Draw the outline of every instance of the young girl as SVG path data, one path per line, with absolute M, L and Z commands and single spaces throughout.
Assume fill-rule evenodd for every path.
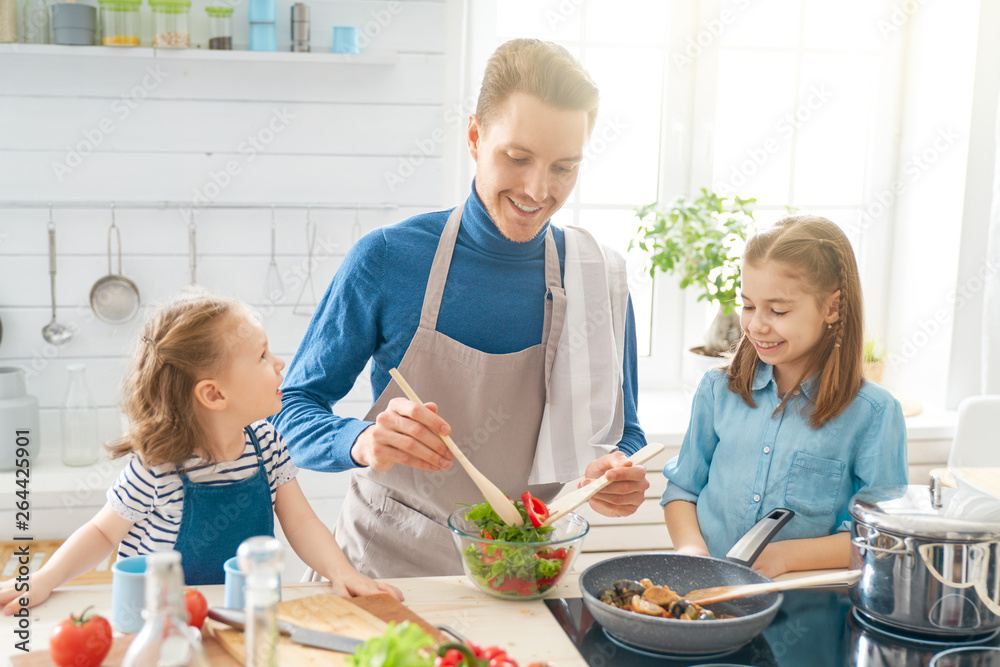
M 201 295 L 181 298 L 160 310 L 148 323 L 133 355 L 124 386 L 124 409 L 132 424 L 128 434 L 110 448 L 113 457 L 132 456 L 107 494 L 108 502 L 92 520 L 75 532 L 41 569 L 31 577 L 30 606 L 43 602 L 55 588 L 102 562 L 116 546 L 120 557 L 173 549 L 181 552 L 186 584 L 218 584 L 224 581 L 223 562 L 235 555 L 238 545 L 249 536 L 273 534 L 273 518 L 276 513 L 288 542 L 302 560 L 330 580 L 336 593 L 344 596 L 387 592 L 402 600 L 399 590 L 372 580 L 353 569 L 330 532 L 314 513 L 295 478 L 297 470 L 287 452 L 284 440 L 264 418 L 280 411 L 283 362 L 269 351 L 266 334 L 247 307 L 234 300 Z M 15 609 L 13 581 L 0 585 L 0 601 L 8 615 Z
M 886 389 L 862 379 L 863 327 L 862 293 L 854 253 L 841 229 L 825 218 L 801 215 L 786 218 L 748 240 L 742 268 L 742 335 L 728 368 L 708 371 L 695 393 L 690 423 L 679 455 L 663 468 L 669 483 L 661 501 L 672 542 L 679 553 L 722 557 L 757 520 L 779 506 L 795 510 L 795 516 L 765 549 L 753 567 L 770 577 L 792 570 L 847 567 L 850 555 L 848 502 L 855 493 L 867 487 L 907 483 L 905 428 L 900 405 Z

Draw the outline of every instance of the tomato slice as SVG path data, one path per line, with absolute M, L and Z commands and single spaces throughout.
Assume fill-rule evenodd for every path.
M 531 495 L 529 491 L 525 491 L 521 498 L 530 520 L 533 526 L 540 527 L 549 516 L 549 511 L 544 501 Z

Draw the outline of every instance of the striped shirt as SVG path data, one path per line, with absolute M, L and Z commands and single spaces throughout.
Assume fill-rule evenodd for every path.
M 176 465 L 171 463 L 145 468 L 137 455 L 133 454 L 130 460 L 107 493 L 107 499 L 112 508 L 121 516 L 134 524 L 119 546 L 118 558 L 173 549 L 180 526 L 184 499 L 183 484 Z M 252 442 L 247 434 L 243 454 L 234 461 L 211 463 L 195 456 L 188 459 L 181 464 L 191 482 L 205 484 L 228 484 L 248 478 L 256 472 L 258 463 Z M 277 488 L 295 477 L 297 468 L 289 456 L 284 440 L 269 422 L 262 420 L 251 425 L 260 445 L 263 463 L 268 476 L 273 507 Z

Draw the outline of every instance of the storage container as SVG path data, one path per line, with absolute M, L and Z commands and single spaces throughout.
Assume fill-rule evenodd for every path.
M 100 4 L 101 36 L 102 45 L 127 46 L 138 46 L 140 42 L 139 11 L 141 0 L 99 0 Z
M 209 49 L 214 50 L 232 50 L 232 19 L 233 7 L 212 6 L 214 7 L 206 7 L 206 12 L 208 16 L 209 30 Z
M 79 3 L 58 3 L 51 6 L 51 19 L 53 43 L 67 45 L 93 45 L 95 41 L 95 35 L 97 23 L 97 12 L 95 7 Z
M 3 435 L 3 445 L 0 449 L 0 471 L 8 471 L 16 469 L 18 459 L 23 459 L 18 453 L 18 449 L 26 450 L 29 460 L 37 457 L 40 445 L 39 420 L 39 408 L 37 398 L 27 393 L 24 371 L 18 367 L 2 366 L 0 370 L 0 431 Z
M 159 48 L 190 48 L 189 12 L 191 4 L 190 0 L 150 0 L 154 23 L 154 31 L 153 46 Z

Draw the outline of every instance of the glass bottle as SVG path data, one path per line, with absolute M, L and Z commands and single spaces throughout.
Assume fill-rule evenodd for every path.
M 62 437 L 61 459 L 66 466 L 85 466 L 97 462 L 100 452 L 100 446 L 98 432 L 98 412 L 92 395 L 87 386 L 85 374 L 86 366 L 82 364 L 68 365 L 69 385 L 64 405 L 61 411 Z
M 22 39 L 25 44 L 47 44 L 51 42 L 50 27 L 50 0 L 27 0 L 24 4 L 22 12 Z
M 17 41 L 17 0 L 0 0 L 0 42 L 11 43 Z
M 237 551 L 237 561 L 241 570 L 245 575 L 245 594 L 246 606 L 245 641 L 246 663 L 247 667 L 273 667 L 277 665 L 278 638 L 277 615 L 277 606 L 279 598 L 279 577 L 283 562 L 282 545 L 277 539 L 267 536 L 256 536 L 243 541 Z
M 208 667 L 208 662 L 197 631 L 188 625 L 183 595 L 183 574 L 181 566 L 181 555 L 178 551 L 153 552 L 146 556 L 145 592 L 146 608 L 143 614 L 145 620 L 143 626 L 129 647 L 122 662 L 122 667 Z

